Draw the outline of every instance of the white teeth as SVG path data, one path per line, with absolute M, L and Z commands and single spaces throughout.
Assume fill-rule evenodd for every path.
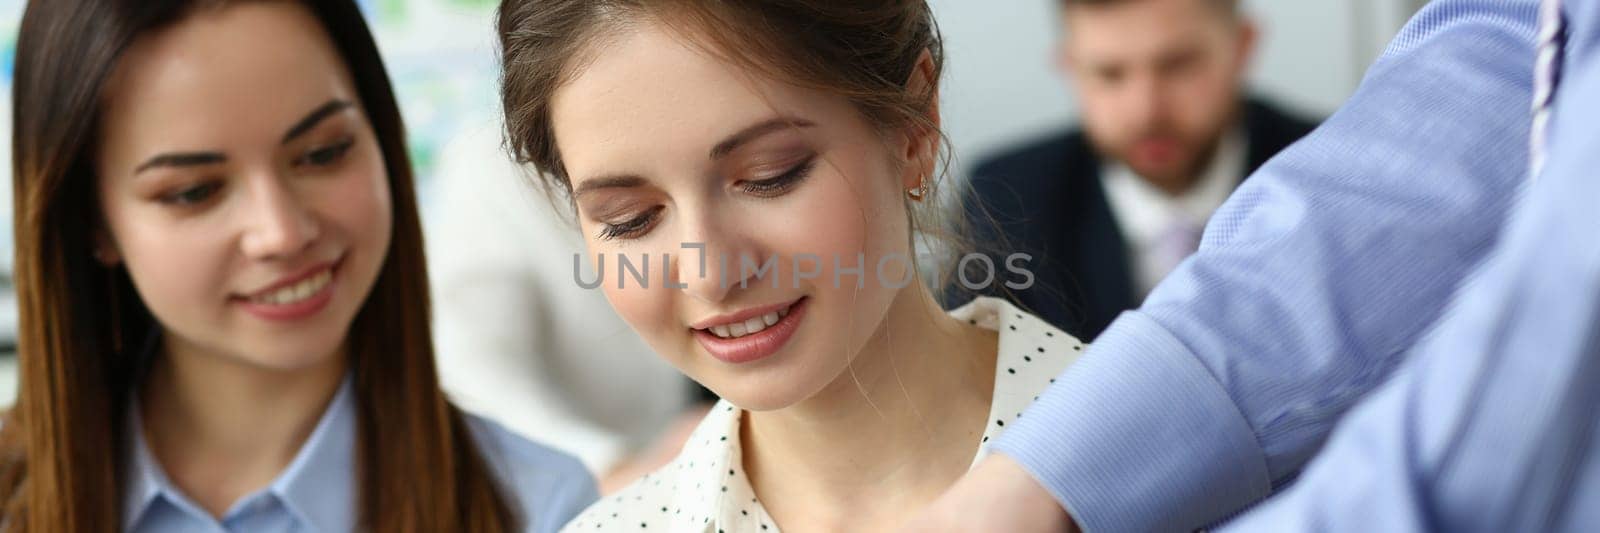
M 720 338 L 736 338 L 757 333 L 775 324 L 788 314 L 788 308 L 777 311 L 741 322 L 710 327 L 707 331 Z
M 753 334 L 765 329 L 767 325 L 763 321 L 760 317 L 755 317 L 744 322 L 747 334 Z
M 252 298 L 252 302 L 256 303 L 274 305 L 284 305 L 298 302 L 318 293 L 326 287 L 331 280 L 331 270 L 324 270 L 319 273 L 291 286 L 281 288 L 270 293 Z

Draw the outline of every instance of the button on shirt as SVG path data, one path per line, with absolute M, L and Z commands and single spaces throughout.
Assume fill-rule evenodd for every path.
M 353 531 L 356 526 L 355 444 L 356 416 L 351 382 L 347 377 L 289 466 L 269 485 L 236 501 L 219 521 L 171 482 L 145 442 L 137 407 L 130 415 L 131 468 L 122 511 L 124 533 L 324 533 Z M 490 468 L 499 476 L 505 500 L 520 508 L 520 515 L 531 518 L 524 531 L 553 532 L 597 497 L 594 479 L 575 459 L 513 435 L 494 423 L 469 416 L 468 423 Z
M 724 400 L 715 406 L 688 439 L 683 452 L 669 464 L 589 508 L 568 526 L 565 531 L 779 532 L 779 528 L 755 494 L 743 468 L 739 426 L 745 412 Z M 999 333 L 997 368 L 990 415 L 973 464 L 986 455 L 990 441 L 1002 433 L 1052 381 L 1054 377 L 1077 359 L 1085 344 L 999 298 L 982 297 L 949 313 L 954 317 Z

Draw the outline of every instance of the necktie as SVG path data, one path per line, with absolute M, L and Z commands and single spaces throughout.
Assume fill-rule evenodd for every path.
M 1202 234 L 1203 226 L 1181 216 L 1174 216 L 1160 236 L 1153 251 L 1153 264 L 1151 265 L 1155 279 L 1163 278 L 1172 271 L 1184 260 L 1196 251 Z

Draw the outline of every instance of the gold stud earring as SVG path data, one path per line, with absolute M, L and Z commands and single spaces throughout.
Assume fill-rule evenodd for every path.
M 908 189 L 907 192 L 908 197 L 915 201 L 921 201 L 926 197 L 930 190 L 930 186 L 926 177 L 920 179 L 917 188 Z

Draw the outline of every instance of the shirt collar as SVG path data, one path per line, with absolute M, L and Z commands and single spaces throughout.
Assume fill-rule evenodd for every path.
M 354 481 L 355 411 L 352 380 L 346 376 L 310 435 L 285 470 L 265 488 L 239 499 L 224 516 L 224 521 L 241 512 L 247 504 L 274 498 L 298 521 L 313 531 L 349 531 L 354 529 Z M 123 497 L 123 533 L 132 532 L 152 507 L 163 502 L 196 519 L 213 520 L 207 513 L 171 482 L 145 441 L 139 411 L 136 401 L 127 420 L 130 434 L 126 437 L 132 447 L 130 474 Z
M 680 476 L 674 504 L 675 509 L 704 510 L 707 516 L 699 517 L 707 531 L 776 531 L 775 522 L 759 503 L 743 469 L 742 452 L 739 437 L 744 411 L 725 400 L 720 400 L 687 440 L 684 453 L 669 467 L 680 471 L 657 473 Z
M 1054 379 L 1081 355 L 1085 346 L 1080 341 L 1037 317 L 1022 311 L 1007 300 L 991 297 L 981 297 L 950 312 L 950 316 L 999 333 L 996 357 L 995 380 L 988 419 L 978 450 L 969 469 L 986 457 L 993 441 L 1032 404 Z
M 744 411 L 723 399 L 715 405 L 686 441 L 682 454 L 666 467 L 643 478 L 638 484 L 674 483 L 677 487 L 670 504 L 659 509 L 663 513 L 690 513 L 690 522 L 704 524 L 704 531 L 778 532 L 776 524 L 757 498 L 743 469 L 742 450 L 739 438 Z M 972 465 L 987 455 L 991 442 L 1032 403 L 1055 378 L 1081 355 L 1084 345 L 1071 336 L 999 298 L 981 297 L 950 312 L 950 316 L 999 333 L 995 383 L 989 418 Z
M 1241 131 L 1236 127 L 1229 130 L 1219 142 L 1215 153 L 1205 171 L 1189 189 L 1177 196 L 1169 195 L 1136 174 L 1128 166 L 1111 160 L 1104 164 L 1103 175 L 1107 199 L 1121 228 L 1130 242 L 1141 248 L 1158 240 L 1178 218 L 1195 227 L 1202 227 L 1214 211 L 1225 202 L 1246 171 L 1247 143 Z

